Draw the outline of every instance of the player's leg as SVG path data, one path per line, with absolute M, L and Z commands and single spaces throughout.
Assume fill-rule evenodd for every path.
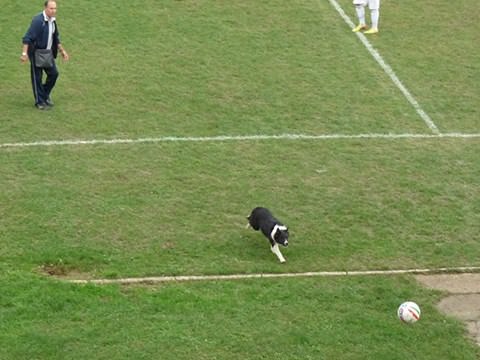
M 353 29 L 352 30 L 353 32 L 357 32 L 361 30 L 367 29 L 367 27 L 365 17 L 365 6 L 367 5 L 367 1 L 365 0 L 353 0 L 353 2 L 357 16 L 358 20 L 358 25 Z
M 380 0 L 369 0 L 369 4 L 368 5 L 370 10 L 371 22 L 371 29 L 365 33 L 370 34 L 378 33 L 379 13 L 380 4 Z

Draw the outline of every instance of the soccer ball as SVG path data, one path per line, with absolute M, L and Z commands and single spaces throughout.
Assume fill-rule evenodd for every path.
M 397 315 L 400 320 L 406 323 L 414 323 L 416 322 L 420 319 L 421 311 L 419 307 L 416 303 L 411 301 L 407 301 L 407 302 L 402 303 L 399 307 L 397 311 Z

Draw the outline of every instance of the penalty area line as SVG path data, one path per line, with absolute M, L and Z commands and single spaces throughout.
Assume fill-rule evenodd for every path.
M 318 135 L 298 134 L 258 135 L 241 135 L 233 136 L 225 135 L 198 137 L 191 137 L 171 136 L 125 139 L 120 138 L 114 139 L 98 139 L 84 140 L 80 139 L 62 140 L 50 140 L 27 142 L 0 143 L 0 149 L 13 148 L 43 147 L 64 146 L 101 145 L 110 145 L 133 144 L 170 142 L 217 142 L 240 141 L 290 140 L 295 140 L 299 141 L 306 140 L 349 140 L 388 139 L 441 139 L 445 138 L 464 139 L 480 138 L 480 133 L 454 133 L 432 134 L 413 134 L 407 133 L 399 134 L 387 133 L 385 134 L 379 133 L 349 134 L 323 134 Z
M 172 282 L 201 281 L 223 281 L 253 279 L 286 278 L 328 277 L 351 276 L 393 275 L 412 274 L 431 274 L 479 272 L 480 266 L 470 266 L 468 267 L 450 267 L 436 268 L 414 269 L 382 270 L 348 271 L 301 272 L 299 273 L 265 273 L 243 274 L 219 275 L 194 275 L 172 276 L 143 277 L 133 278 L 103 279 L 61 279 L 67 282 L 75 284 L 94 284 L 99 285 L 118 284 L 122 285 L 145 284 L 152 284 Z

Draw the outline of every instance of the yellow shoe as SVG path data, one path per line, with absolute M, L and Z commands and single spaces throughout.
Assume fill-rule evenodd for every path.
M 364 25 L 360 24 L 358 25 L 353 29 L 352 28 L 352 32 L 357 32 L 362 30 L 366 30 L 368 27 L 367 25 L 363 24 Z
M 364 32 L 364 34 L 375 34 L 379 32 L 377 28 L 371 28 L 371 29 Z

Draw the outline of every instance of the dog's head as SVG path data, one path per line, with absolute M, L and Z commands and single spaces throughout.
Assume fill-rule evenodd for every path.
M 280 225 L 276 225 L 276 231 L 274 228 L 274 231 L 273 238 L 275 242 L 283 246 L 288 246 L 288 242 L 289 234 L 288 229 L 286 226 Z

